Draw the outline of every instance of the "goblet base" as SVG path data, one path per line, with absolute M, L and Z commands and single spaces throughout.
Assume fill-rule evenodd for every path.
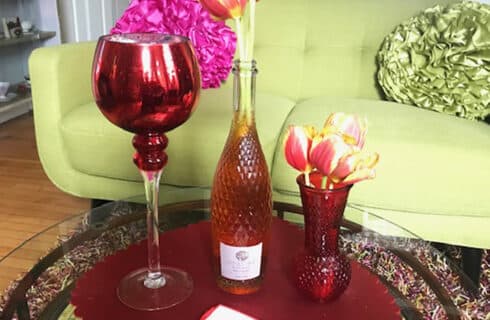
M 148 269 L 144 268 L 138 269 L 125 276 L 121 281 L 117 290 L 117 295 L 121 302 L 131 308 L 144 311 L 149 311 L 165 309 L 172 307 L 182 302 L 189 297 L 193 290 L 193 281 L 189 274 L 182 270 L 170 267 L 161 267 L 160 271 L 165 279 L 164 285 L 158 288 L 148 288 L 144 283 L 148 273 Z

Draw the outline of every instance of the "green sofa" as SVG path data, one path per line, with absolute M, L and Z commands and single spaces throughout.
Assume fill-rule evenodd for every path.
M 263 0 L 257 4 L 256 58 L 259 70 L 256 116 L 259 134 L 271 173 L 275 199 L 299 203 L 298 190 L 295 180 L 297 172 L 288 166 L 282 155 L 282 135 L 288 124 L 312 124 L 320 128 L 329 112 L 342 111 L 366 116 L 370 122 L 366 148 L 381 155 L 376 179 L 359 183 L 352 189 L 349 199 L 350 203 L 391 221 L 428 240 L 480 248 L 490 248 L 490 202 L 488 198 L 490 187 L 490 126 L 482 122 L 476 122 L 393 102 L 385 101 L 376 83 L 376 54 L 385 36 L 404 20 L 437 3 L 448 3 L 453 1 L 421 0 L 361 0 L 339 1 L 313 0 Z M 132 162 L 131 135 L 109 123 L 95 105 L 91 90 L 91 66 L 95 42 L 47 47 L 35 50 L 29 60 L 37 144 L 42 165 L 49 178 L 63 191 L 80 197 L 109 200 L 125 198 L 144 192 L 141 177 Z M 164 170 L 161 189 L 162 193 L 189 186 L 211 187 L 214 170 L 229 130 L 232 110 L 232 92 L 230 80 L 220 88 L 203 90 L 198 108 L 189 121 L 169 134 L 168 164 Z

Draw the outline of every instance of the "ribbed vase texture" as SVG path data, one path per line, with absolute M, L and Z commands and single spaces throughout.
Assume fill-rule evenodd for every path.
M 304 294 L 315 301 L 326 302 L 339 297 L 348 287 L 351 277 L 351 264 L 344 254 L 339 251 L 338 242 L 341 221 L 351 186 L 330 190 L 320 189 L 321 176 L 316 172 L 310 175 L 311 182 L 317 187 L 305 186 L 304 176 L 300 175 L 297 180 L 300 190 L 305 222 L 305 244 L 304 249 L 297 253 L 293 260 L 293 278 L 298 289 Z

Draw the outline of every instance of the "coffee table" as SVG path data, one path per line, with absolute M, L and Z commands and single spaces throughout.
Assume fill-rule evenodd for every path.
M 46 236 L 55 234 L 59 240 L 30 271 L 18 279 L 8 295 L 4 296 L 3 307 L 0 311 L 0 319 L 29 319 L 33 318 L 50 319 L 74 319 L 70 298 L 76 279 L 92 268 L 98 261 L 115 252 L 143 239 L 145 234 L 145 209 L 143 197 L 139 196 L 123 201 L 112 202 L 56 224 L 31 238 L 0 260 L 0 270 L 24 256 Z M 349 204 L 346 209 L 342 227 L 341 246 L 348 255 L 376 275 L 396 301 L 404 318 L 409 319 L 437 318 L 444 313 L 448 319 L 461 319 L 461 312 L 459 306 L 472 299 L 478 290 L 458 267 L 436 249 L 413 234 L 371 213 Z M 182 191 L 162 195 L 160 214 L 160 228 L 163 232 L 209 219 L 209 190 L 190 188 Z M 281 202 L 274 202 L 274 214 L 281 218 L 291 219 L 293 223 L 301 220 L 302 208 L 298 205 Z

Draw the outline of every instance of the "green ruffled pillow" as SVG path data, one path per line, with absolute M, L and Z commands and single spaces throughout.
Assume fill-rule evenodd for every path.
M 483 119 L 490 115 L 490 6 L 472 1 L 464 1 L 459 3 L 444 6 L 438 5 L 423 12 L 400 25 L 386 37 L 377 56 L 378 67 L 377 80 L 387 96 L 395 101 L 462 117 L 473 120 Z

